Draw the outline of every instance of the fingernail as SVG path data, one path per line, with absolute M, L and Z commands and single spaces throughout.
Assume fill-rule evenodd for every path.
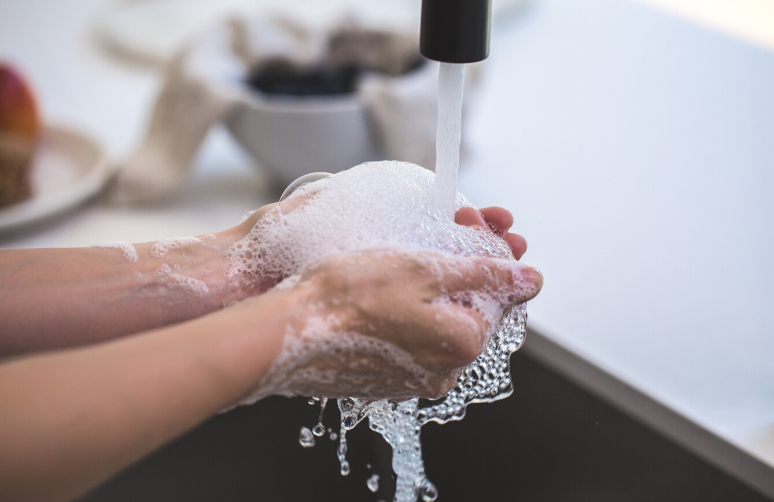
M 542 288 L 543 282 L 543 277 L 541 272 L 537 268 L 531 267 L 526 267 L 520 271 L 522 276 L 526 281 L 535 285 L 538 289 Z

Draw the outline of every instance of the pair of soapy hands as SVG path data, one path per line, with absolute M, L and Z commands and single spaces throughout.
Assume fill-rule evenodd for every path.
M 280 375 L 265 382 L 267 392 L 338 397 L 346 396 L 376 398 L 439 397 L 453 388 L 462 368 L 474 361 L 485 347 L 493 323 L 465 302 L 438 302 L 437 298 L 495 289 L 507 292 L 508 305 L 516 305 L 528 301 L 540 291 L 544 279 L 539 271 L 514 261 L 471 257 L 461 257 L 421 251 L 392 253 L 376 250 L 327 257 L 304 272 L 294 289 L 303 292 L 293 308 L 295 332 L 300 332 L 312 318 L 334 319 L 337 331 L 361 333 L 396 346 L 411 357 L 413 364 L 425 371 L 421 379 L 414 371 L 383 357 L 355 349 L 331 353 L 323 350 L 299 358 L 280 370 Z M 508 232 L 514 221 L 509 211 L 499 207 L 481 208 L 463 207 L 455 214 L 455 222 L 461 225 L 486 227 L 505 240 L 517 261 L 527 249 L 526 240 L 520 235 Z M 247 232 L 264 214 L 275 208 L 275 204 L 259 209 L 239 226 Z M 285 214 L 304 202 L 297 198 L 282 202 L 279 209 Z
M 400 399 L 441 396 L 454 386 L 462 368 L 474 360 L 483 349 L 496 317 L 481 315 L 464 297 L 482 292 L 497 292 L 495 313 L 534 297 L 543 283 L 540 273 L 515 261 L 456 256 L 413 250 L 369 250 L 326 257 L 274 288 L 271 280 L 231 282 L 224 272 L 224 249 L 245 238 L 261 216 L 274 209 L 290 212 L 292 204 L 264 207 L 238 226 L 171 250 L 162 257 L 152 256 L 152 242 L 136 245 L 142 260 L 130 262 L 114 249 L 92 248 L 24 250 L 0 250 L 0 348 L 16 356 L 0 363 L 0 500 L 72 500 L 116 472 L 227 407 L 271 394 Z M 462 208 L 456 215 L 457 224 L 482 226 L 502 235 L 517 259 L 527 250 L 524 238 L 507 232 L 513 220 L 506 210 Z M 174 287 L 175 278 L 155 273 L 170 262 L 181 277 L 206 283 L 208 293 L 202 297 Z M 298 334 L 311 330 L 310 350 L 290 351 Z M 356 334 L 354 344 L 348 342 L 347 334 Z

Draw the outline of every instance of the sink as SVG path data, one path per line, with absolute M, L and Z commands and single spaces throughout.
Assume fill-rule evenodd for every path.
M 428 424 L 422 433 L 426 472 L 439 489 L 439 501 L 508 500 L 546 502 L 631 502 L 704 501 L 764 502 L 772 499 L 598 397 L 547 365 L 527 349 L 513 355 L 514 395 L 497 403 L 470 405 L 465 420 L 444 425 Z M 350 476 L 341 477 L 335 451 L 337 443 L 325 436 L 312 448 L 302 448 L 298 441 L 300 426 L 313 427 L 320 407 L 308 405 L 307 400 L 275 397 L 217 416 L 113 478 L 84 497 L 80 502 L 159 501 L 167 502 L 226 501 L 391 501 L 395 483 L 390 468 L 390 448 L 363 423 L 348 433 Z M 338 413 L 331 405 L 324 424 L 338 433 Z M 372 473 L 381 475 L 378 493 L 370 493 L 365 482 Z

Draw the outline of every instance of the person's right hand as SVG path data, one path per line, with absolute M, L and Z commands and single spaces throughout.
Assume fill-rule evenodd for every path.
M 472 362 L 484 348 L 494 323 L 498 323 L 505 309 L 532 299 L 540 290 L 543 281 L 540 272 L 514 261 L 453 256 L 419 251 L 371 250 L 328 257 L 306 271 L 295 285 L 268 294 L 293 294 L 296 299 L 281 353 L 262 383 L 261 393 L 297 394 L 310 396 L 379 398 L 438 397 L 453 387 L 462 368 Z

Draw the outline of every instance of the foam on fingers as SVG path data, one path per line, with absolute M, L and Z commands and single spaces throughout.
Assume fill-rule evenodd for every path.
M 454 307 L 468 303 L 490 330 L 483 335 L 488 340 L 507 307 L 524 301 L 538 292 L 522 272 L 524 267 L 514 260 L 509 244 L 486 226 L 468 226 L 457 224 L 438 210 L 433 190 L 433 173 L 413 164 L 389 161 L 367 163 L 299 188 L 280 204 L 265 213 L 246 236 L 227 250 L 225 273 L 228 278 L 248 283 L 270 279 L 280 283 L 280 287 L 289 287 L 327 258 L 342 259 L 340 280 L 346 280 L 345 270 L 355 266 L 359 251 L 381 252 L 380 264 L 400 263 L 399 258 L 409 259 L 418 268 L 423 279 L 436 285 L 438 302 L 452 305 L 455 301 L 454 293 L 463 292 L 466 299 Z M 181 238 L 168 243 L 159 241 L 159 251 L 185 244 Z M 469 207 L 478 214 L 458 192 L 454 209 Z M 384 279 L 392 281 L 408 280 L 397 270 Z M 279 358 L 273 371 L 279 371 L 286 358 Z M 302 349 L 295 345 L 292 353 L 299 354 Z M 297 334 L 286 337 L 291 342 Z

